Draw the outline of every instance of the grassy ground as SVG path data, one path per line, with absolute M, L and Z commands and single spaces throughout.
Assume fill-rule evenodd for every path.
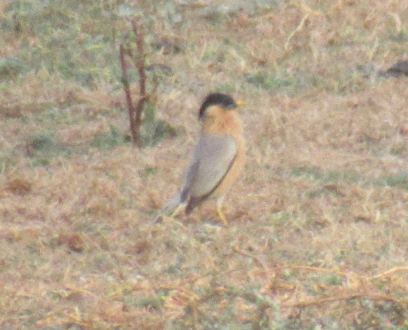
M 408 329 L 408 136 L 407 77 L 384 79 L 366 71 L 371 68 L 385 68 L 408 55 L 408 2 L 395 0 L 281 1 L 59 1 L 0 1 L 0 171 L 0 329 L 23 329 L 362 329 Z M 209 91 L 223 91 L 247 102 L 240 115 L 245 120 L 249 159 L 244 176 L 231 192 L 226 203 L 230 226 L 223 228 L 210 202 L 205 205 L 199 222 L 197 214 L 153 224 L 149 221 L 177 190 L 199 131 L 196 114 L 201 101 Z M 149 73 L 150 89 L 155 78 L 160 84 L 149 107 L 156 117 L 153 123 L 166 123 L 164 133 L 146 124 L 143 134 L 146 147 L 139 150 L 130 145 L 127 113 L 120 81 L 119 43 L 131 40 L 130 17 L 137 17 L 146 27 L 147 58 L 152 68 L 168 67 L 173 74 Z

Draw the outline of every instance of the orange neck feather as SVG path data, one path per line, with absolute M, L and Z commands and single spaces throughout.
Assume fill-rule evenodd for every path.
M 218 135 L 230 135 L 235 136 L 242 135 L 243 130 L 241 121 L 237 113 L 233 110 L 224 110 L 218 107 L 213 107 L 207 110 L 206 118 L 204 118 L 203 131 L 204 133 Z

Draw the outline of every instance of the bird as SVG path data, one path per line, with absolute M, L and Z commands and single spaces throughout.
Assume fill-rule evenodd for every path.
M 408 76 L 408 60 L 401 60 L 396 63 L 386 71 L 380 71 L 379 74 L 381 76 L 390 77 L 388 76 L 398 77 L 404 75 Z
M 179 191 L 170 201 L 164 209 L 171 212 L 173 217 L 177 215 L 183 207 L 186 215 L 190 214 L 194 209 L 210 198 L 216 198 L 216 210 L 224 225 L 228 226 L 228 221 L 222 210 L 222 205 L 226 194 L 242 173 L 246 162 L 246 144 L 243 132 L 243 124 L 236 110 L 239 106 L 245 103 L 241 101 L 235 101 L 230 95 L 221 93 L 210 93 L 204 100 L 198 112 L 198 118 L 201 123 L 201 133 L 194 151 L 189 167 L 185 173 L 183 182 Z

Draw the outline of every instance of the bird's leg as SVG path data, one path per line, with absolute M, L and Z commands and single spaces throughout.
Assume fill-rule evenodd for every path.
M 185 204 L 179 204 L 172 214 L 171 215 L 170 217 L 173 218 L 177 216 L 185 206 Z
M 226 217 L 222 211 L 222 205 L 224 200 L 224 196 L 222 196 L 217 199 L 216 204 L 217 212 L 222 221 L 224 225 L 224 226 L 228 226 L 228 222 Z
M 161 209 L 151 220 L 152 223 L 161 223 L 165 217 L 168 218 L 174 219 L 177 215 L 179 215 L 183 208 L 185 208 L 186 204 L 182 202 L 181 203 L 179 193 L 177 196 L 173 197 L 173 198 L 168 204 L 168 205 Z
M 201 223 L 202 215 L 202 206 L 200 203 L 197 207 L 197 215 L 198 223 Z

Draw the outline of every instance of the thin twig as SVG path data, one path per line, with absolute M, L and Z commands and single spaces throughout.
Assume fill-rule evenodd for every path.
M 300 23 L 295 30 L 291 32 L 291 33 L 288 37 L 286 42 L 285 43 L 285 50 L 288 50 L 291 40 L 295 35 L 297 33 L 302 30 L 305 23 L 309 17 L 309 14 L 305 14 Z
M 395 272 L 404 271 L 408 271 L 408 267 L 396 267 L 382 273 L 380 273 L 371 277 L 368 278 L 371 279 L 378 278 L 380 277 L 384 277 L 389 275 Z
M 65 287 L 66 289 L 71 291 L 83 293 L 87 295 L 90 295 L 96 297 L 96 293 L 95 295 L 93 292 L 83 289 L 71 286 L 72 285 L 65 285 Z
M 72 315 L 66 312 L 62 312 L 62 314 L 66 316 L 69 320 L 66 320 L 65 323 L 69 323 L 72 322 L 82 327 L 89 327 L 91 326 L 91 322 L 87 321 L 82 321 L 82 317 L 79 315 Z
M 263 261 L 259 258 L 258 257 L 248 253 L 242 250 L 237 248 L 238 247 L 234 247 L 233 250 L 235 252 L 242 255 L 250 258 L 254 260 L 264 269 L 265 273 L 269 275 L 270 271 L 268 267 L 265 263 L 264 261 Z
M 233 250 L 238 253 L 253 259 L 254 260 L 260 265 L 264 268 L 265 272 L 269 274 L 270 271 L 274 271 L 282 269 L 297 269 L 313 271 L 320 272 L 324 272 L 328 273 L 337 274 L 341 276 L 345 277 L 348 275 L 345 273 L 336 271 L 328 269 L 307 266 L 297 265 L 289 265 L 273 268 L 270 269 L 259 257 L 255 256 L 237 248 L 238 247 L 234 247 Z
M 128 109 L 130 125 L 131 135 L 132 133 L 132 139 L 133 143 L 137 143 L 138 137 L 137 133 L 137 129 L 135 125 L 135 110 L 134 108 L 130 90 L 128 74 L 126 61 L 125 59 L 125 55 L 130 53 L 130 51 L 124 49 L 123 45 L 120 45 L 120 57 L 122 73 L 122 81 L 126 98 Z
M 273 270 L 284 269 L 299 269 L 313 271 L 318 272 L 322 272 L 340 275 L 340 276 L 347 277 L 347 275 L 346 273 L 328 269 L 316 267 L 292 265 L 288 265 L 286 266 L 278 267 L 273 269 Z
M 390 301 L 402 306 L 404 305 L 408 305 L 408 301 L 400 301 L 389 296 L 378 295 L 360 294 L 350 294 L 352 295 L 334 297 L 322 299 L 318 299 L 309 301 L 305 301 L 296 303 L 283 304 L 282 307 L 304 307 L 314 305 L 318 305 L 338 301 L 346 301 L 354 299 L 362 299 L 375 300 Z
M 408 301 L 405 300 L 401 301 L 389 296 L 382 295 L 378 295 L 360 294 L 361 293 L 344 296 L 334 297 L 309 301 L 305 301 L 296 303 L 286 304 L 282 305 L 285 307 L 303 307 L 313 305 L 317 305 L 330 302 L 338 301 L 342 301 L 361 298 L 359 299 L 381 300 L 393 302 L 402 306 L 408 306 Z M 347 273 L 322 268 L 306 266 L 292 265 L 289 265 L 270 269 L 272 271 L 282 269 L 295 269 L 329 273 L 339 275 L 345 277 L 347 276 Z M 237 248 L 233 248 L 235 252 L 253 259 L 266 270 L 268 270 L 268 268 L 263 261 L 262 262 L 259 258 Z M 396 267 L 387 271 L 368 278 L 369 279 L 380 278 L 378 277 L 387 276 L 395 272 L 402 271 L 407 271 L 408 267 Z
M 140 89 L 139 94 L 139 100 L 136 107 L 135 116 L 135 131 L 137 139 L 133 142 L 139 146 L 140 146 L 140 130 L 142 115 L 143 107 L 148 98 L 146 91 L 146 76 L 145 67 L 144 40 L 144 36 L 143 32 L 139 31 L 136 21 L 132 19 L 133 32 L 135 36 L 137 49 L 137 56 L 135 62 L 139 75 L 139 85 Z

